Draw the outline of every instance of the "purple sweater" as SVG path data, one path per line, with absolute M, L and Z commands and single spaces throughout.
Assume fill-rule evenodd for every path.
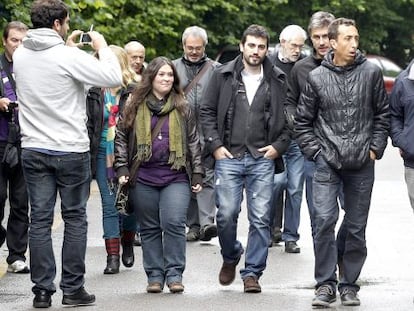
M 169 152 L 169 121 L 167 117 L 161 129 L 160 134 L 157 135 L 152 144 L 152 155 L 149 161 L 141 163 L 138 172 L 137 181 L 144 184 L 152 186 L 164 186 L 178 182 L 189 182 L 185 169 L 178 170 L 172 170 L 170 164 L 168 164 Z M 158 116 L 153 116 L 151 120 L 151 128 L 154 128 L 158 120 Z

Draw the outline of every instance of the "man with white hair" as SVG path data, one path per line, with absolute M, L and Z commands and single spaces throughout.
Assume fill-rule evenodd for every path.
M 137 74 L 137 75 L 141 76 L 142 73 L 144 69 L 145 57 L 145 48 L 140 42 L 136 41 L 129 41 L 124 47 L 125 51 L 127 52 L 128 58 L 129 63 L 131 67 Z
M 205 49 L 208 42 L 207 32 L 203 28 L 196 26 L 190 26 L 185 29 L 182 35 L 183 56 L 173 61 L 180 79 L 180 83 L 188 102 L 195 111 L 197 118 L 200 141 L 204 148 L 204 137 L 198 117 L 199 115 L 199 109 L 204 90 L 211 77 L 214 68 L 219 64 L 206 56 Z M 196 198 L 191 199 L 187 214 L 187 225 L 189 229 L 187 233 L 187 241 L 198 241 L 196 240 L 208 241 L 217 236 L 217 228 L 214 223 L 216 210 L 214 195 L 214 170 L 205 167 L 206 175 L 203 180 L 203 190 L 197 194 Z
M 272 226 L 272 242 L 278 243 L 283 240 L 285 243 L 285 252 L 290 253 L 300 253 L 300 249 L 296 243 L 299 238 L 298 230 L 300 218 L 300 209 L 302 198 L 304 175 L 304 158 L 296 142 L 292 140 L 287 151 L 283 156 L 285 167 L 285 172 L 274 175 L 274 183 L 273 200 L 271 216 Z M 271 56 L 273 64 L 282 69 L 288 77 L 291 70 L 296 62 L 303 57 L 302 51 L 307 35 L 305 30 L 297 25 L 289 25 L 282 30 L 279 37 L 280 43 L 280 48 Z M 284 215 L 283 234 L 281 233 L 283 213 Z M 283 193 L 285 190 L 285 201 Z

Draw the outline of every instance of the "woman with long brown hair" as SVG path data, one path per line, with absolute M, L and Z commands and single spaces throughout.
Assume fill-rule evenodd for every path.
M 203 168 L 201 164 L 201 152 L 195 117 L 179 86 L 179 80 L 174 66 L 170 60 L 164 57 L 156 57 L 148 66 L 144 72 L 139 86 L 134 90 L 130 101 L 125 107 L 123 118 L 117 126 L 115 142 L 115 168 L 120 184 L 130 182 L 129 203 L 133 205 L 141 230 L 143 264 L 148 280 L 147 293 L 162 293 L 165 282 L 172 293 L 183 292 L 182 276 L 185 268 L 185 254 L 186 240 L 185 231 L 186 213 L 192 191 L 196 193 L 202 189 Z M 135 161 L 141 161 L 136 176 L 130 176 L 130 170 Z M 161 129 L 156 133 L 152 133 L 155 127 Z

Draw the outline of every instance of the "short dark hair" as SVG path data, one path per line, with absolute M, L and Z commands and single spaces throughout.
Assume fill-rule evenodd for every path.
M 252 24 L 245 30 L 242 36 L 241 41 L 242 45 L 244 45 L 246 41 L 247 36 L 249 35 L 254 37 L 265 38 L 267 39 L 266 46 L 268 47 L 270 39 L 269 33 L 267 31 L 264 27 L 256 24 Z
M 338 30 L 339 26 L 343 25 L 348 26 L 352 26 L 356 27 L 356 23 L 354 20 L 345 18 L 337 18 L 330 23 L 328 27 L 328 37 L 330 40 L 333 39 L 337 39 L 338 37 Z
M 37 0 L 32 4 L 31 11 L 31 20 L 34 28 L 53 28 L 55 20 L 59 20 L 62 25 L 69 14 L 69 10 L 67 6 L 63 1 L 59 0 Z
M 25 24 L 19 21 L 13 21 L 8 23 L 3 32 L 3 39 L 6 40 L 8 39 L 9 33 L 11 29 L 16 29 L 23 32 L 24 30 L 24 32 L 28 30 L 28 26 Z

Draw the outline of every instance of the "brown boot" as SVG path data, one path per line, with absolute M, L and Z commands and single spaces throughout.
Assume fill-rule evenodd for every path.
M 121 240 L 122 248 L 122 263 L 123 263 L 125 267 L 132 267 L 134 263 L 134 252 L 133 245 L 135 237 L 135 231 L 123 231 Z
M 104 270 L 104 274 L 115 274 L 119 273 L 120 261 L 120 254 L 119 256 L 120 248 L 120 243 L 119 238 L 115 238 L 111 239 L 105 239 L 105 244 L 107 252 L 107 265 L 105 269 Z

